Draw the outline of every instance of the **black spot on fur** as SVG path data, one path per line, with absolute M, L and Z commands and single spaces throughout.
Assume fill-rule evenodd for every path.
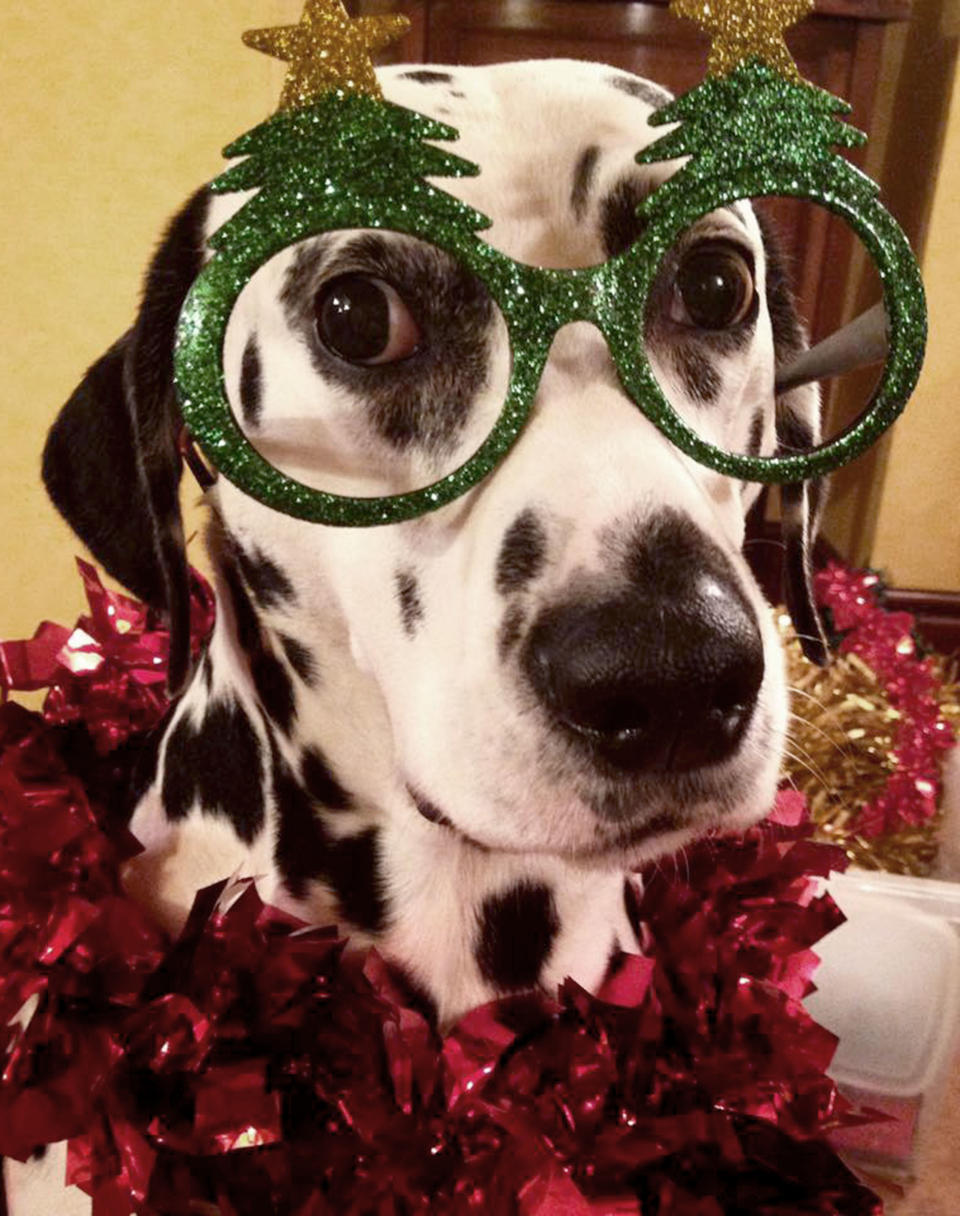
M 271 740 L 273 767 L 273 787 L 277 818 L 277 835 L 275 847 L 275 861 L 287 888 L 295 899 L 303 899 L 307 895 L 309 881 L 322 879 L 328 866 L 332 844 L 313 799 L 294 777 L 289 767 L 280 756 L 275 743 Z
M 624 252 L 638 241 L 646 227 L 646 222 L 637 215 L 638 208 L 654 187 L 653 183 L 644 182 L 632 175 L 621 180 L 603 200 L 601 207 L 600 229 L 604 250 L 609 259 Z
M 230 559 L 224 561 L 221 568 L 233 613 L 238 643 L 249 658 L 258 652 L 263 646 L 259 621 L 249 596 L 244 586 L 234 561 Z
M 309 650 L 301 643 L 288 635 L 281 633 L 277 637 L 289 663 L 298 676 L 306 685 L 311 686 L 316 683 L 318 675 L 316 664 Z
M 706 405 L 714 403 L 719 396 L 722 385 L 721 377 L 707 355 L 695 345 L 684 343 L 672 349 L 672 357 L 676 370 L 689 397 L 697 403 Z
M 296 600 L 296 595 L 293 585 L 281 568 L 258 548 L 248 552 L 234 539 L 233 546 L 239 567 L 248 586 L 259 604 L 265 608 L 272 608 Z
M 641 898 L 636 881 L 628 876 L 624 881 L 624 903 L 626 915 L 638 942 L 642 941 L 641 932 L 642 927 L 641 916 Z
M 685 514 L 673 508 L 662 508 L 621 539 L 624 555 L 623 570 L 629 585 L 645 594 L 654 591 L 676 598 L 689 595 L 692 577 L 701 573 L 710 575 L 727 591 L 734 596 L 753 619 L 755 614 L 729 559 L 722 549 Z
M 537 983 L 542 969 L 550 954 L 559 925 L 553 894 L 547 886 L 523 880 L 507 891 L 488 897 L 484 902 L 480 912 L 476 955 L 479 968 L 484 978 L 501 991 L 530 987 Z
M 618 938 L 615 936 L 608 957 L 607 964 L 602 982 L 607 982 L 616 971 L 622 958 L 623 954 Z
M 515 1034 L 519 1039 L 523 1039 L 546 1027 L 551 1017 L 545 1012 L 542 1000 L 536 993 L 518 993 L 499 999 L 497 1007 L 497 1021 Z
M 582 219 L 586 211 L 600 153 L 599 146 L 591 145 L 584 150 L 579 158 L 575 167 L 571 195 L 571 205 L 577 218 Z
M 402 453 L 415 447 L 440 457 L 454 449 L 476 400 L 488 383 L 491 339 L 496 311 L 484 284 L 444 251 L 412 238 L 371 233 L 355 237 L 332 252 L 316 242 L 302 247 L 288 273 L 281 297 L 292 325 L 303 336 L 318 374 L 352 394 L 368 412 L 371 426 L 395 450 Z M 377 276 L 392 284 L 417 320 L 423 338 L 417 351 L 406 359 L 383 367 L 351 364 L 333 356 L 320 340 L 316 327 L 315 299 L 324 282 L 346 271 Z
M 758 206 L 755 211 L 763 239 L 766 258 L 766 298 L 771 321 L 777 365 L 786 362 L 788 356 L 801 350 L 805 344 L 805 334 L 797 309 L 791 285 L 787 261 L 774 221 Z
M 345 839 L 334 839 L 325 826 L 314 797 L 296 779 L 271 737 L 274 793 L 278 823 L 275 859 L 286 886 L 295 899 L 306 898 L 310 881 L 320 881 L 331 887 L 338 899 L 340 916 L 355 926 L 372 933 L 382 932 L 387 922 L 387 908 L 380 867 L 378 833 L 375 828 Z
M 404 969 L 391 961 L 390 976 L 394 984 L 398 988 L 404 1004 L 420 1013 L 431 1026 L 435 1027 L 438 1020 L 438 1010 L 435 1002 L 424 986 L 415 979 Z
M 242 412 L 245 420 L 253 428 L 259 424 L 262 413 L 262 368 L 257 338 L 251 335 L 244 350 L 241 366 L 241 375 L 239 392 Z
M 813 444 L 813 432 L 809 422 L 804 418 L 789 410 L 782 410 L 777 421 L 778 454 L 796 454 L 805 452 L 810 450 Z
M 212 661 L 210 655 L 209 650 L 205 650 L 201 664 L 200 675 L 205 692 L 209 695 L 212 689 L 213 677 Z
M 45 1159 L 48 1149 L 48 1145 L 44 1144 L 35 1148 L 31 1154 L 31 1160 L 35 1162 L 39 1162 Z
M 454 79 L 452 75 L 446 72 L 439 71 L 428 69 L 418 69 L 400 74 L 402 79 L 407 79 L 426 84 L 452 84 Z
M 291 678 L 278 658 L 264 647 L 251 657 L 250 670 L 259 701 L 271 722 L 277 725 L 284 733 L 289 735 L 296 715 L 296 700 L 294 687 Z
M 169 739 L 165 753 L 162 798 L 168 818 L 175 822 L 186 817 L 195 802 L 199 802 L 202 812 L 228 819 L 242 842 L 252 843 L 264 826 L 263 768 L 261 743 L 246 712 L 236 701 L 216 700 L 209 705 L 205 717 L 199 727 L 194 726 L 188 713 L 181 718 Z
M 521 638 L 525 622 L 525 614 L 523 608 L 515 604 L 509 607 L 505 613 L 498 634 L 498 652 L 502 661 L 506 660 Z
M 301 772 L 303 784 L 310 795 L 325 808 L 336 811 L 352 810 L 354 803 L 353 798 L 342 786 L 336 778 L 326 758 L 318 747 L 312 746 L 304 749 L 301 758 Z
M 455 98 L 459 100 L 466 99 L 466 95 L 464 92 L 457 90 L 451 90 L 449 95 L 453 98 Z
M 418 792 L 408 788 L 411 797 L 418 811 L 424 819 L 431 823 L 450 828 L 454 826 L 449 818 L 434 804 Z
M 751 422 L 750 431 L 747 446 L 747 454 L 754 456 L 760 456 L 762 448 L 765 430 L 765 416 L 763 410 L 757 410 Z
M 401 618 L 405 632 L 411 637 L 415 635 L 417 628 L 424 618 L 424 609 L 416 577 L 409 571 L 398 571 L 395 577 L 397 599 L 399 604 Z
M 327 865 L 325 876 L 337 895 L 341 916 L 357 927 L 370 933 L 381 933 L 387 925 L 387 908 L 380 866 L 379 833 L 375 828 L 360 834 L 334 841 Z
M 547 536 L 542 522 L 532 509 L 527 509 L 517 517 L 506 532 L 498 558 L 496 572 L 496 587 L 502 596 L 522 590 L 541 573 L 546 560 Z
M 228 591 L 235 622 L 238 643 L 247 656 L 252 680 L 262 707 L 270 720 L 289 734 L 296 714 L 296 695 L 291 678 L 267 642 L 255 609 L 240 575 L 240 568 L 243 563 L 240 547 L 215 526 L 210 533 L 211 547 L 217 559 Z M 279 593 L 277 586 L 286 583 L 286 578 L 273 563 L 258 554 L 255 559 L 247 558 L 248 575 L 258 580 L 262 594 L 268 598 Z
M 159 753 L 168 728 L 176 709 L 175 703 L 169 707 L 156 727 L 146 736 L 132 769 L 129 785 L 129 800 L 131 811 L 146 793 L 156 779 L 158 772 Z
M 673 95 L 668 91 L 650 82 L 625 75 L 614 75 L 609 78 L 609 82 L 612 86 L 620 91 L 638 99 L 655 108 L 659 108 L 673 99 Z

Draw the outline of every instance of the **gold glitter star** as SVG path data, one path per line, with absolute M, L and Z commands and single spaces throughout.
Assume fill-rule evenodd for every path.
M 707 69 L 709 75 L 725 76 L 740 63 L 753 57 L 760 59 L 788 79 L 800 80 L 795 63 L 783 37 L 784 31 L 813 10 L 815 0 L 671 0 L 671 11 L 676 15 L 695 21 L 714 38 Z
M 383 94 L 377 81 L 370 57 L 404 34 L 409 27 L 408 19 L 400 15 L 351 19 L 340 0 L 307 0 L 300 24 L 248 31 L 243 34 L 244 44 L 290 64 L 279 105 L 279 110 L 292 110 L 308 105 L 322 94 L 335 90 L 381 98 Z

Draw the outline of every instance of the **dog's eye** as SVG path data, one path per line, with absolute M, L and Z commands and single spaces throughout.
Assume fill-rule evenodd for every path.
M 720 330 L 729 328 L 744 320 L 754 300 L 754 285 L 752 269 L 745 256 L 732 246 L 723 244 L 702 244 L 684 253 L 676 274 L 676 290 L 671 315 L 672 321 L 706 330 Z
M 382 365 L 405 359 L 418 351 L 422 338 L 421 331 L 402 298 L 391 285 L 375 277 L 355 273 L 340 276 L 324 286 L 317 295 L 315 302 L 316 328 L 321 342 L 335 355 L 347 362 L 366 365 Z

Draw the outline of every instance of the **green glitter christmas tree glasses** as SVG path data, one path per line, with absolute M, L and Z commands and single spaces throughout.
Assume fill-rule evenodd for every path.
M 329 91 L 311 104 L 281 113 L 232 144 L 225 155 L 245 158 L 213 183 L 215 192 L 258 191 L 211 239 L 216 252 L 194 285 L 181 316 L 175 359 L 176 381 L 184 420 L 212 465 L 244 492 L 278 510 L 304 520 L 342 526 L 372 526 L 408 520 L 449 503 L 483 480 L 503 459 L 525 427 L 556 331 L 570 322 L 589 321 L 603 333 L 625 391 L 647 418 L 682 451 L 705 466 L 737 479 L 784 484 L 823 475 L 856 458 L 884 432 L 902 411 L 919 375 L 926 334 L 924 295 L 916 262 L 901 230 L 879 201 L 877 186 L 829 147 L 863 142 L 860 133 L 832 116 L 847 111 L 845 104 L 808 84 L 788 79 L 753 57 L 664 107 L 651 122 L 680 124 L 637 158 L 643 164 L 684 157 L 687 163 L 642 203 L 643 234 L 627 252 L 595 268 L 551 271 L 518 263 L 493 249 L 477 235 L 490 221 L 424 179 L 475 175 L 479 169 L 424 140 L 453 141 L 453 128 L 370 96 Z M 371 228 L 419 238 L 448 253 L 480 279 L 507 322 L 513 363 L 502 409 L 486 439 L 461 466 L 425 487 L 385 497 L 351 497 L 309 487 L 271 465 L 248 441 L 229 407 L 223 373 L 223 349 L 230 316 L 243 287 L 270 258 L 299 242 L 322 233 Z M 835 211 L 859 235 L 879 270 L 888 322 L 889 350 L 883 374 L 864 413 L 842 433 L 809 452 L 761 456 L 722 450 L 691 429 L 665 397 L 644 348 L 644 322 L 649 296 L 668 251 L 698 219 L 738 199 L 773 195 L 805 198 Z

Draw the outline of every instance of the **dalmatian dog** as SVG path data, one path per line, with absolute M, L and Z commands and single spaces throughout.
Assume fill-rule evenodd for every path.
M 184 921 L 197 889 L 232 875 L 255 875 L 263 898 L 316 923 L 338 923 L 355 945 L 376 944 L 443 1027 L 487 999 L 572 978 L 596 990 L 617 951 L 639 949 L 633 869 L 709 831 L 740 829 L 764 817 L 774 800 L 788 711 L 783 663 L 768 608 L 743 557 L 745 516 L 758 490 L 703 468 L 675 449 L 624 393 L 601 333 L 585 322 L 557 333 L 527 428 L 498 469 L 456 502 L 406 524 L 344 529 L 299 521 L 262 506 L 221 478 L 206 492 L 218 607 L 217 626 L 202 660 L 186 674 L 187 562 L 178 505 L 180 423 L 172 386 L 172 341 L 182 301 L 208 254 L 205 241 L 249 196 L 213 196 L 202 190 L 173 221 L 151 266 L 136 323 L 91 369 L 51 429 L 43 467 L 53 501 L 107 570 L 171 618 L 173 674 L 183 688 L 138 770 L 131 827 L 145 850 L 130 866 L 127 883 L 173 931 Z M 274 258 L 244 289 L 226 335 L 225 375 L 232 408 L 254 446 L 286 472 L 319 484 L 338 439 L 375 455 L 378 494 L 426 471 L 440 448 L 452 469 L 478 445 L 509 359 L 505 327 L 483 284 L 439 250 L 403 234 L 349 232 L 314 237 Z M 472 68 L 388 68 L 381 73 L 386 98 L 457 127 L 456 152 L 482 167 L 480 176 L 438 183 L 494 221 L 484 239 L 517 261 L 557 268 L 591 267 L 625 250 L 641 233 L 636 207 L 677 165 L 637 167 L 635 155 L 660 134 L 646 120 L 669 96 L 650 82 L 599 64 L 542 61 Z M 728 448 L 765 454 L 814 444 L 818 433 L 818 390 L 805 387 L 777 400 L 774 370 L 805 343 L 772 237 L 750 205 L 738 204 L 705 217 L 664 264 L 645 323 L 648 353 L 679 413 Z M 801 630 L 818 646 L 806 557 L 813 525 L 812 489 L 792 486 L 783 492 L 790 602 Z M 7 1163 L 13 1216 L 89 1212 L 85 1196 L 62 1192 L 63 1153 L 21 1167 Z

